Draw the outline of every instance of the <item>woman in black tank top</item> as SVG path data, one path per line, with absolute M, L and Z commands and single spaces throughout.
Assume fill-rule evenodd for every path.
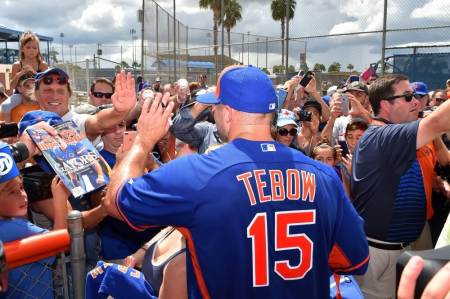
M 20 56 L 19 61 L 15 62 L 12 67 L 11 79 L 10 83 L 12 89 L 16 88 L 19 78 L 29 72 L 35 73 L 40 72 L 45 70 L 49 67 L 45 62 L 40 52 L 39 43 L 39 38 L 32 32 L 28 31 L 28 32 L 23 33 L 19 41 L 19 54 Z

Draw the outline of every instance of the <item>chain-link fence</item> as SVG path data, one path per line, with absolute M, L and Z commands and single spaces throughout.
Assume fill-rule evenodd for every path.
M 180 77 L 186 77 L 190 80 L 197 80 L 199 74 L 207 73 L 210 85 L 215 82 L 217 73 L 224 67 L 231 64 L 243 63 L 265 68 L 272 74 L 278 74 L 279 80 L 285 80 L 280 75 L 285 73 L 286 53 L 288 51 L 288 71 L 293 74 L 295 70 L 310 68 L 325 74 L 321 76 L 333 80 L 360 72 L 371 63 L 379 63 L 379 72 L 382 68 L 381 60 L 385 59 L 387 71 L 401 72 L 394 65 L 394 56 L 402 54 L 433 53 L 448 53 L 450 48 L 450 10 L 444 1 L 370 0 L 333 2 L 317 1 L 310 3 L 297 1 L 294 20 L 290 21 L 288 46 L 287 51 L 283 40 L 278 36 L 257 35 L 252 32 L 228 32 L 225 28 L 223 56 L 222 52 L 222 34 L 220 25 L 215 32 L 210 29 L 194 28 L 175 20 L 175 25 L 178 29 L 174 32 L 174 21 L 171 15 L 152 0 L 146 0 L 144 6 L 144 55 L 146 78 L 152 80 L 158 73 L 166 83 Z M 267 6 L 266 18 L 271 18 L 270 6 Z M 293 26 L 299 19 L 301 26 Z M 448 67 L 443 67 L 442 72 L 449 71 Z
M 19 240 L 5 243 L 4 249 L 9 272 L 8 287 L 6 298 L 80 298 L 84 298 L 85 276 L 86 277 L 83 232 L 80 211 L 72 211 L 68 217 L 68 230 L 59 230 L 37 235 Z M 70 247 L 70 256 L 66 256 L 65 253 Z

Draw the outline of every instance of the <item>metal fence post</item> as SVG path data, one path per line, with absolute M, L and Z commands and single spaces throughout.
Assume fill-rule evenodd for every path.
M 88 95 L 90 90 L 89 73 L 89 61 L 87 58 L 85 62 L 86 63 L 85 66 L 85 73 L 86 89 L 87 95 Z
M 68 219 L 68 229 L 71 239 L 71 252 L 70 256 L 72 273 L 72 277 L 74 294 L 74 298 L 79 299 L 84 299 L 85 289 L 86 269 L 85 263 L 86 255 L 85 257 L 84 238 L 84 233 L 82 223 L 82 216 L 80 211 L 74 211 L 69 212 Z

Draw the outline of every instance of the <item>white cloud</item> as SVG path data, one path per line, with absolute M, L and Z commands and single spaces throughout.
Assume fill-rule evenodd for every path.
M 83 31 L 94 32 L 105 29 L 104 27 L 106 24 L 109 28 L 113 28 L 117 29 L 123 27 L 124 23 L 125 15 L 122 7 L 117 5 L 112 4 L 110 0 L 98 0 L 88 5 L 83 11 L 79 20 L 75 20 L 71 21 L 71 25 Z
M 413 18 L 443 18 L 447 19 L 449 14 L 450 8 L 450 1 L 446 0 L 431 0 L 431 1 L 427 3 L 422 7 L 416 8 L 412 11 L 411 16 Z

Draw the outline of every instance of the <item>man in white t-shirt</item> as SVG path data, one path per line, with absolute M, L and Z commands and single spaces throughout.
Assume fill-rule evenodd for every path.
M 134 80 L 129 72 L 126 76 L 124 70 L 117 75 L 115 92 L 111 98 L 113 107 L 102 110 L 94 115 L 79 114 L 69 109 L 70 99 L 72 92 L 69 81 L 69 77 L 65 71 L 59 68 L 50 68 L 45 71 L 37 74 L 35 84 L 35 94 L 42 110 L 51 111 L 59 114 L 64 121 L 72 120 L 76 123 L 81 133 L 86 135 L 91 141 L 95 139 L 107 130 L 114 127 L 125 119 L 130 110 L 136 105 L 136 96 L 134 88 Z
M 372 110 L 370 106 L 368 95 L 368 90 L 367 85 L 359 81 L 355 81 L 350 83 L 344 88 L 343 93 L 347 95 L 349 103 L 350 109 L 348 115 L 342 115 L 337 118 L 334 123 L 331 141 L 333 145 L 337 141 L 335 140 L 345 139 L 345 131 L 348 124 L 351 120 L 358 119 L 370 123 L 371 119 Z M 342 105 L 341 95 L 342 93 L 337 92 L 332 95 L 332 101 L 331 105 Z M 333 121 L 331 116 L 329 121 Z

